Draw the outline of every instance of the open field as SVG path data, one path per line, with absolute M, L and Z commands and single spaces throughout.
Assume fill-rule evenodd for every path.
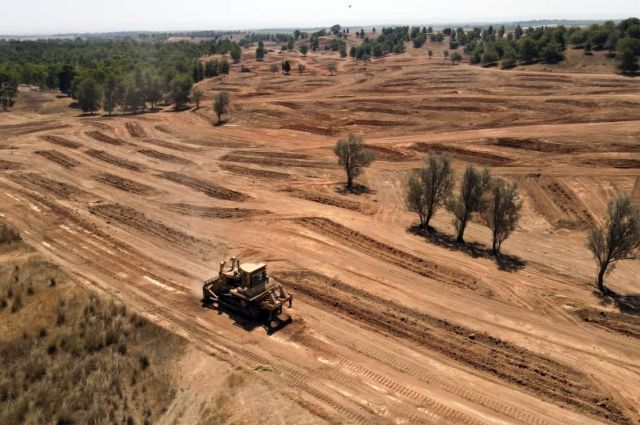
M 595 265 L 585 245 L 587 227 L 602 221 L 608 200 L 625 191 L 640 199 L 640 80 L 610 74 L 522 68 L 505 71 L 445 63 L 439 49 L 430 61 L 422 50 L 409 49 L 406 55 L 390 56 L 367 65 L 326 52 L 283 56 L 307 64 L 304 75 L 272 75 L 268 66 L 284 57 L 272 52 L 257 64 L 248 50 L 243 61 L 253 72 L 240 73 L 234 64 L 230 75 L 202 81 L 206 107 L 179 112 L 165 111 L 134 116 L 82 117 L 53 94 L 22 92 L 20 96 L 49 106 L 0 114 L 0 217 L 20 230 L 22 238 L 79 284 L 97 288 L 126 303 L 129 309 L 182 336 L 203 353 L 184 378 L 189 391 L 178 394 L 165 420 L 220 423 L 244 418 L 233 408 L 247 411 L 250 424 L 268 416 L 273 423 L 450 424 L 640 424 L 640 301 L 640 261 L 623 262 L 608 279 L 609 286 L 622 296 L 620 304 L 602 305 L 593 292 Z M 485 253 L 491 239 L 487 228 L 472 222 L 466 234 L 470 249 L 451 243 L 452 215 L 442 210 L 432 220 L 438 234 L 429 240 L 408 231 L 418 218 L 404 209 L 403 186 L 408 174 L 432 151 L 450 153 L 459 177 L 467 164 L 491 167 L 492 173 L 516 181 L 525 202 L 519 227 L 502 248 L 510 260 L 499 265 Z M 201 282 L 216 272 L 219 260 L 230 257 L 268 262 L 272 275 L 284 282 L 294 295 L 293 323 L 270 337 L 263 328 L 200 306 Z M 361 134 L 379 157 L 358 181 L 370 189 L 356 196 L 339 190 L 345 178 L 331 151 L 336 140 L 351 131 Z M 225 126 L 212 127 L 211 99 L 220 89 L 231 92 L 232 106 Z M 207 371 L 207 361 L 229 377 L 205 384 L 194 371 Z M 269 393 L 268 402 L 251 398 L 249 389 Z M 338 75 L 328 77 L 327 62 L 338 62 Z M 216 404 L 201 391 L 219 391 Z

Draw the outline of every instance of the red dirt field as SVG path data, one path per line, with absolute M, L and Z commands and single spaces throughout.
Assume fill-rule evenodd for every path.
M 594 293 L 595 264 L 586 246 L 586 228 L 603 220 L 608 200 L 623 192 L 640 199 L 640 80 L 611 75 L 519 68 L 507 71 L 444 63 L 439 49 L 430 61 L 422 50 L 410 49 L 406 55 L 390 56 L 367 65 L 324 52 L 302 56 L 269 53 L 261 64 L 252 60 L 249 50 L 242 62 L 252 70 L 242 74 L 234 64 L 231 74 L 199 83 L 206 94 L 202 109 L 179 112 L 163 111 L 136 116 L 82 117 L 67 107 L 49 115 L 22 110 L 0 114 L 0 217 L 19 229 L 24 239 L 79 283 L 112 294 L 149 319 L 183 336 L 205 355 L 178 371 L 185 384 L 162 423 L 195 423 L 205 417 L 206 394 L 220 374 L 239 369 L 261 396 L 259 401 L 240 391 L 237 415 L 248 423 L 272 423 L 451 424 L 640 424 L 640 261 L 622 262 L 606 281 L 620 295 L 618 303 L 603 304 Z M 504 244 L 505 261 L 498 264 L 487 254 L 491 235 L 480 223 L 469 224 L 466 249 L 452 243 L 452 216 L 440 210 L 432 221 L 438 235 L 428 239 L 409 231 L 418 218 L 404 209 L 403 186 L 408 175 L 432 151 L 450 153 L 458 178 L 467 164 L 490 167 L 492 173 L 518 182 L 524 205 L 518 229 Z M 220 260 L 234 254 L 247 261 L 268 261 L 272 276 L 283 281 L 294 295 L 293 323 L 271 335 L 239 318 L 201 307 L 201 282 L 215 273 Z M 344 176 L 331 150 L 337 139 L 352 131 L 363 136 L 379 157 L 358 181 L 369 189 L 358 195 L 341 192 Z M 211 100 L 219 89 L 231 92 L 231 111 L 224 126 L 212 126 Z M 305 75 L 273 76 L 268 66 L 284 59 L 306 62 Z M 329 77 L 325 67 L 330 60 L 338 62 L 338 75 Z M 279 413 L 263 413 L 276 403 Z

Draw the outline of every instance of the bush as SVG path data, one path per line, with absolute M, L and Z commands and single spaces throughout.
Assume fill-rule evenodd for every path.
M 0 221 L 0 244 L 5 243 L 10 243 L 20 241 L 21 237 L 17 230 L 10 226 Z

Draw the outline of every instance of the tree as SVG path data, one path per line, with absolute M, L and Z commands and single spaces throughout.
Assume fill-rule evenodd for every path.
M 500 255 L 500 249 L 501 245 L 515 229 L 519 218 L 519 214 L 522 204 L 518 193 L 516 184 L 512 182 L 508 182 L 500 178 L 494 178 L 491 183 L 489 190 L 489 199 L 486 210 L 483 214 L 483 221 L 492 230 L 492 251 L 495 256 Z
M 454 224 L 457 232 L 456 239 L 458 243 L 464 243 L 464 233 L 469 220 L 474 214 L 484 211 L 486 204 L 486 192 L 491 180 L 489 171 L 486 168 L 482 173 L 478 171 L 472 166 L 468 166 L 465 171 L 458 196 L 449 200 L 447 207 L 454 215 Z
M 302 45 L 299 50 L 300 50 L 301 55 L 306 57 L 306 56 L 308 52 L 308 46 L 306 45 Z
M 189 102 L 189 97 L 193 83 L 190 74 L 179 74 L 172 80 L 171 85 L 171 90 L 170 94 L 173 101 L 176 109 L 182 108 L 185 104 Z
M 265 53 L 264 47 L 258 47 L 256 50 L 256 60 L 259 62 L 263 61 Z
M 463 57 L 462 56 L 458 51 L 454 51 L 451 55 L 451 60 L 453 65 L 454 64 L 457 62 L 458 62 L 462 61 Z
M 7 73 L 0 72 L 0 102 L 3 111 L 7 111 L 9 107 L 13 106 L 18 92 L 18 87 L 16 82 L 14 78 Z
M 514 32 L 514 33 L 516 40 L 520 39 L 522 37 L 523 33 L 523 31 L 520 25 L 518 24 L 515 29 Z
M 230 96 L 228 91 L 222 91 L 217 94 L 214 99 L 214 103 L 213 108 L 218 118 L 217 124 L 218 122 L 219 126 L 222 122 L 221 117 L 228 112 L 230 101 Z
M 201 103 L 204 96 L 204 92 L 199 86 L 195 85 L 194 85 L 191 91 L 191 97 L 195 104 L 196 104 L 196 108 L 199 109 Z
M 290 53 L 293 49 L 294 47 L 294 38 L 290 36 L 287 42 L 287 49 Z
M 618 261 L 628 259 L 636 259 L 640 253 L 640 206 L 636 204 L 627 196 L 621 196 L 609 203 L 608 216 L 604 225 L 592 228 L 589 232 L 587 245 L 593 254 L 598 266 L 596 284 L 598 289 L 602 294 L 607 292 L 604 282 L 605 275 L 613 270 Z
M 616 48 L 616 60 L 617 60 L 619 69 L 624 73 L 634 73 L 639 69 L 638 62 L 638 55 L 637 55 L 639 40 L 626 36 L 618 41 Z
M 508 48 L 504 53 L 502 57 L 501 64 L 502 68 L 509 69 L 507 68 L 512 68 L 516 65 L 517 61 L 517 56 L 515 50 L 511 48 Z
M 449 56 L 449 52 L 448 50 L 444 50 L 443 55 L 445 59 L 446 60 L 447 60 Z
M 540 53 L 545 63 L 553 64 L 562 61 L 564 57 L 561 46 L 557 42 L 552 41 L 542 48 Z
M 271 71 L 274 76 L 277 71 L 278 73 L 278 68 L 276 64 L 274 63 L 273 62 L 270 66 L 270 71 Z
M 75 74 L 74 68 L 71 65 L 67 64 L 62 67 L 62 68 L 58 75 L 58 80 L 59 88 L 60 92 L 70 97 L 71 93 L 72 84 Z
M 122 102 L 122 98 L 124 93 L 124 89 L 117 79 L 114 75 L 109 75 L 104 86 L 103 93 L 103 108 L 110 116 L 118 105 Z
M 223 60 L 218 63 L 218 74 L 222 75 L 229 74 L 230 70 L 230 65 L 228 61 L 227 60 Z
M 240 61 L 241 57 L 241 50 L 238 44 L 234 42 L 231 46 L 230 51 L 230 55 L 234 63 L 238 63 Z
M 306 67 L 305 64 L 301 63 L 298 64 L 298 69 L 299 75 L 302 75 L 305 70 Z
M 433 55 L 433 52 L 430 48 L 427 53 L 429 58 L 430 59 L 431 59 Z
M 327 65 L 327 69 L 329 70 L 331 76 L 333 76 L 333 73 L 336 72 L 337 72 L 337 66 L 335 62 L 331 62 Z
M 424 167 L 414 172 L 408 182 L 405 194 L 405 201 L 406 205 L 409 210 L 418 214 L 420 219 L 420 227 L 425 229 L 430 230 L 429 222 L 437 210 L 450 195 L 453 184 L 453 177 L 454 173 L 451 167 L 449 156 L 434 155 L 430 154 L 427 159 Z
M 79 105 L 83 112 L 89 112 L 92 116 L 95 111 L 99 109 L 101 100 L 101 95 L 100 90 L 96 82 L 93 78 L 85 78 L 77 86 L 75 95 L 76 95 Z
M 151 104 L 151 109 L 153 110 L 158 102 L 162 99 L 162 84 L 158 77 L 148 77 L 146 82 L 145 89 L 145 95 L 146 101 Z
M 289 75 L 291 70 L 291 66 L 289 61 L 283 61 L 282 66 L 282 70 L 283 74 L 288 75 Z
M 520 39 L 518 44 L 520 57 L 524 62 L 528 62 L 534 60 L 538 55 L 538 47 L 535 41 L 529 36 Z
M 347 189 L 353 189 L 353 180 L 362 173 L 364 167 L 368 167 L 372 163 L 375 158 L 374 153 L 367 148 L 363 141 L 362 137 L 357 136 L 350 132 L 347 139 L 342 139 L 338 140 L 334 148 L 334 153 L 338 158 L 338 162 L 345 170 L 347 177 Z

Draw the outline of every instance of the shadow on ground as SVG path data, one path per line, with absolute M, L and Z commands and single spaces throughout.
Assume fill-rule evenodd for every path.
M 429 242 L 453 251 L 463 252 L 474 258 L 494 258 L 499 269 L 504 271 L 513 272 L 526 268 L 527 262 L 516 256 L 500 254 L 496 257 L 493 256 L 492 250 L 479 243 L 461 243 L 456 241 L 455 237 L 439 232 L 435 229 L 431 228 L 431 232 L 416 226 L 412 226 L 408 230 L 414 234 L 423 237 Z
M 603 304 L 607 305 L 612 303 L 616 305 L 622 313 L 636 315 L 640 315 L 640 294 L 629 295 L 621 294 L 611 289 L 607 288 L 605 294 L 596 293 L 601 299 Z

